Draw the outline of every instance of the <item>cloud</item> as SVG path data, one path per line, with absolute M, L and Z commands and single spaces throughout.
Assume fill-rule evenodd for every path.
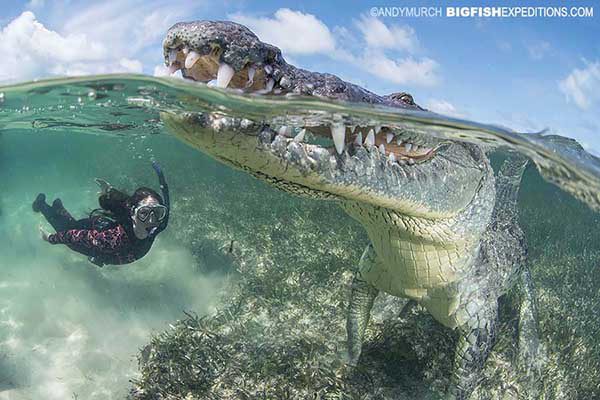
M 274 45 L 280 48 L 284 53 L 287 52 L 294 54 L 311 54 L 332 52 L 336 46 L 335 40 L 329 28 L 321 21 L 313 15 L 291 10 L 286 8 L 282 8 L 275 12 L 274 18 L 263 17 L 259 18 L 238 14 L 234 14 L 229 17 L 234 21 L 247 26 L 263 41 Z
M 395 25 L 388 27 L 378 18 L 370 17 L 363 15 L 360 20 L 356 22 L 356 25 L 362 33 L 367 45 L 372 48 L 391 49 L 402 50 L 410 52 L 415 51 L 418 46 L 418 41 L 416 37 L 414 29 L 408 26 L 403 27 Z
M 239 14 L 229 15 L 233 20 L 247 26 L 263 41 L 280 47 L 285 57 L 287 53 L 300 55 L 323 54 L 334 60 L 346 63 L 384 80 L 398 84 L 409 84 L 417 86 L 433 86 L 439 82 L 439 64 L 431 58 L 416 58 L 413 54 L 420 46 L 414 29 L 408 26 L 388 25 L 375 18 L 363 16 L 353 24 L 354 32 L 347 27 L 336 26 L 331 29 L 314 15 L 283 8 L 275 12 L 273 17 L 256 17 Z M 359 34 L 353 34 L 357 29 Z
M 458 118 L 464 118 L 465 114 L 462 113 L 457 110 L 454 105 L 445 100 L 437 99 L 429 99 L 425 104 L 425 108 L 437 113 L 448 116 Z
M 543 41 L 537 43 L 531 44 L 526 46 L 529 54 L 530 58 L 534 60 L 539 60 L 543 59 L 546 54 L 552 49 L 550 43 Z
M 437 62 L 428 58 L 417 60 L 410 56 L 394 60 L 379 52 L 373 52 L 363 57 L 361 61 L 357 64 L 370 73 L 388 81 L 399 84 L 409 84 L 417 86 L 434 86 L 440 81 L 437 72 L 439 66 Z
M 111 51 L 122 56 L 130 56 L 134 53 L 149 46 L 157 45 L 170 26 L 192 14 L 194 9 L 192 5 L 174 1 L 149 1 L 129 0 L 117 2 L 98 2 L 84 8 L 75 8 L 68 18 L 64 18 L 63 29 L 66 34 L 78 34 L 85 33 L 90 39 L 105 43 L 110 43 Z
M 145 65 L 149 67 L 162 59 L 160 44 L 163 35 L 171 25 L 191 14 L 197 5 L 176 1 L 157 0 L 153 1 L 127 0 L 119 2 L 107 2 L 89 3 L 73 1 L 67 8 L 63 3 L 46 3 L 41 0 L 28 2 L 27 7 L 43 14 L 49 26 L 38 20 L 33 12 L 26 11 L 8 23 L 0 32 L 0 50 L 4 56 L 0 60 L 0 81 L 7 82 L 40 78 L 55 75 L 67 76 L 121 72 L 132 73 L 142 73 Z M 51 30 L 48 26 L 60 27 L 60 30 Z
M 600 99 L 600 60 L 592 63 L 586 61 L 586 66 L 582 69 L 576 68 L 564 79 L 559 82 L 559 89 L 565 96 L 568 102 L 573 101 L 581 110 L 587 110 Z
M 79 65 L 83 70 L 89 70 L 83 66 L 90 66 L 106 58 L 108 51 L 102 44 L 90 41 L 85 35 L 75 34 L 63 36 L 56 32 L 47 29 L 38 21 L 32 12 L 26 11 L 6 25 L 0 33 L 0 52 L 4 55 L 0 60 L 0 81 L 12 81 L 35 78 L 49 74 L 60 74 L 75 65 Z

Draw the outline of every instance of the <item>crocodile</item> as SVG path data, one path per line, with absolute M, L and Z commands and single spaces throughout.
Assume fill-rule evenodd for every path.
M 333 118 L 328 124 L 306 127 L 276 126 L 214 112 L 165 112 L 161 116 L 167 128 L 183 141 L 226 165 L 243 171 L 283 191 L 308 198 L 337 202 L 344 211 L 362 224 L 370 241 L 358 263 L 351 286 L 347 319 L 347 368 L 351 369 L 359 363 L 362 345 L 373 303 L 380 292 L 409 299 L 409 303 L 421 305 L 442 325 L 457 332 L 457 344 L 447 398 L 467 399 L 478 384 L 484 364 L 494 344 L 498 325 L 498 299 L 519 281 L 525 295 L 521 296 L 519 351 L 534 359 L 538 346 L 533 286 L 526 267 L 526 242 L 518 221 L 517 203 L 518 189 L 528 159 L 515 155 L 507 158 L 496 177 L 485 150 L 477 145 L 384 126 L 348 126 L 343 120 Z M 262 42 L 244 25 L 226 21 L 179 22 L 169 29 L 163 42 L 165 62 L 171 73 L 181 70 L 183 78 L 245 92 L 285 96 L 295 94 L 414 110 L 423 110 L 408 93 L 402 92 L 381 96 L 327 73 L 311 72 L 288 64 L 277 47 Z

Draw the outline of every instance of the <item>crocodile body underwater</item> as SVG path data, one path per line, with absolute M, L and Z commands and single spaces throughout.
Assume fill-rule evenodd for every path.
M 521 156 L 508 157 L 496 177 L 483 149 L 473 144 L 435 138 L 409 131 L 377 126 L 346 126 L 342 120 L 332 120 L 328 126 L 310 126 L 305 129 L 286 126 L 269 126 L 257 121 L 226 116 L 218 113 L 164 113 L 160 114 L 166 126 L 180 139 L 225 164 L 244 171 L 277 188 L 296 195 L 335 202 L 364 227 L 370 240 L 360 260 L 352 285 L 347 321 L 348 349 L 348 369 L 359 362 L 363 338 L 373 303 L 380 290 L 419 303 L 441 324 L 459 333 L 448 398 L 466 399 L 477 385 L 484 364 L 494 344 L 498 325 L 498 299 L 518 281 L 525 292 L 519 312 L 519 352 L 536 359 L 538 344 L 533 291 L 526 265 L 526 243 L 518 223 L 517 200 L 519 184 L 528 161 Z M 310 72 L 287 64 L 278 48 L 262 42 L 246 27 L 232 22 L 197 21 L 176 24 L 168 32 L 163 42 L 165 61 L 171 72 L 180 70 L 185 78 L 203 82 L 216 80 L 216 86 L 269 95 L 297 94 L 416 110 L 422 110 L 406 92 L 380 96 L 328 74 Z M 330 138 L 333 142 L 330 147 L 322 144 Z

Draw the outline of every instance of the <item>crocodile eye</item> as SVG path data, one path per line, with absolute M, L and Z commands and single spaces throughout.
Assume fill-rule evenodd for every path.
M 411 105 L 415 105 L 415 103 L 413 98 L 410 94 L 404 93 L 400 95 L 400 100 L 407 104 Z

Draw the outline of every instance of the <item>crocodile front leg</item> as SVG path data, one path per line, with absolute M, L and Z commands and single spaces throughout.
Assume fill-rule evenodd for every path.
M 359 271 L 353 278 L 346 326 L 347 330 L 348 348 L 348 364 L 353 366 L 357 365 L 361 353 L 362 343 L 374 301 L 377 296 L 379 291 L 360 277 L 360 271 L 371 268 L 375 261 L 376 256 L 374 251 L 372 245 L 368 245 L 361 258 L 359 264 Z
M 451 385 L 448 390 L 448 399 L 457 400 L 463 400 L 468 398 L 477 385 L 480 378 L 483 367 L 495 343 L 497 327 L 498 327 L 498 312 L 497 301 L 494 304 L 483 308 L 464 325 L 459 327 L 459 337 L 456 349 L 454 365 Z

